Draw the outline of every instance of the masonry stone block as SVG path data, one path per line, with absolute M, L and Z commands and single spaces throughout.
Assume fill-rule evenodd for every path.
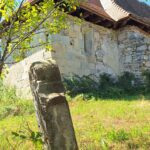
M 128 36 L 129 40 L 142 40 L 143 38 L 144 37 L 140 34 L 136 32 L 128 32 Z
M 132 57 L 133 56 L 129 55 L 125 57 L 125 63 L 131 63 L 132 61 Z
M 150 44 L 148 47 L 148 51 L 150 51 Z
M 147 50 L 147 45 L 144 45 L 137 47 L 137 51 L 143 51 Z
M 119 48 L 124 49 L 125 47 L 125 45 L 123 44 L 119 44 Z
M 119 34 L 118 38 L 119 40 L 120 41 L 124 41 L 122 40 L 126 39 L 126 34 Z
M 99 41 L 100 40 L 100 36 L 99 32 L 95 31 L 94 34 L 94 41 Z
M 149 57 L 146 55 L 144 55 L 144 60 L 148 60 Z
M 145 66 L 148 67 L 150 67 L 150 61 L 146 62 Z
M 147 44 L 150 44 L 150 38 L 144 38 L 144 42 Z

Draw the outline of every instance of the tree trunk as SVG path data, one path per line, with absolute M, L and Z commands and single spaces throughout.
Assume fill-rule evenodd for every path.
M 3 67 L 4 67 L 4 63 L 2 62 L 0 62 L 0 77 L 2 75 Z
M 61 81 L 60 73 L 57 65 L 52 61 L 45 61 L 41 62 L 36 62 L 31 65 L 29 73 L 30 83 L 31 88 L 34 98 L 35 106 L 38 120 L 40 128 L 43 133 L 44 139 L 45 144 L 48 150 L 78 150 L 76 139 L 74 131 L 70 113 L 68 104 L 64 95 L 64 89 L 63 85 Z

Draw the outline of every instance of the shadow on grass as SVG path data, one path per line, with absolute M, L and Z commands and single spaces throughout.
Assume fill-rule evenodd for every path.
M 126 72 L 122 75 L 117 77 L 119 78 L 115 80 L 111 75 L 105 73 L 100 75 L 99 77 L 93 76 L 84 76 L 80 77 L 77 75 L 72 76 L 74 77 L 68 78 L 64 78 L 63 82 L 68 95 L 72 98 L 76 97 L 78 95 L 82 95 L 85 100 L 95 99 L 96 100 L 126 100 L 130 101 L 135 100 L 150 100 L 150 88 L 149 84 L 145 84 L 145 85 L 141 82 L 140 82 L 135 78 L 134 74 L 127 72 Z
M 83 100 L 87 101 L 92 99 L 93 100 L 105 100 L 110 101 L 108 100 L 119 101 L 123 101 L 121 100 L 125 101 L 129 101 L 142 100 L 150 100 L 150 94 L 148 93 L 144 94 L 146 93 L 143 94 L 143 93 L 126 94 L 118 96 L 117 94 L 117 96 L 111 95 L 113 96 L 109 95 L 103 95 L 103 96 L 98 94 L 92 93 L 85 93 L 71 94 L 67 93 L 67 95 L 71 98 L 69 99 L 73 99 L 79 96 L 82 97 Z

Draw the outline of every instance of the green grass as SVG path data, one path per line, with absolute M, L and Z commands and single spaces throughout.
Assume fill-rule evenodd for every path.
M 75 129 L 79 147 L 80 150 L 131 150 L 136 150 L 134 149 L 143 150 L 148 150 L 150 146 L 150 101 L 147 100 L 142 96 L 134 100 L 134 96 L 130 101 L 122 99 L 118 100 L 106 100 L 100 99 L 97 101 L 91 99 L 87 101 L 83 100 L 82 96 L 78 96 L 73 100 L 69 102 L 70 108 Z M 33 106 L 32 101 L 26 100 L 6 100 L 2 99 L 4 100 L 0 100 L 0 150 L 13 150 L 11 149 L 19 150 L 42 150 L 42 145 L 39 141 L 35 141 L 31 138 L 31 134 L 38 133 L 38 129 Z M 24 138 L 16 137 L 13 133 L 20 133 Z
M 81 101 L 72 103 L 71 111 L 72 111 L 74 123 L 79 143 L 79 147 L 86 150 L 95 149 L 95 150 L 100 149 L 137 149 L 135 148 L 148 149 L 150 146 L 150 134 L 149 136 L 150 128 L 150 122 L 149 118 L 150 112 L 149 107 L 150 109 L 150 103 L 147 101 L 110 101 L 100 101 L 95 101 L 85 102 Z

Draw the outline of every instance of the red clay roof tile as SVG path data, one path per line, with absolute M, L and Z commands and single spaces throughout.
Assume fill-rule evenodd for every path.
M 117 23 L 119 21 L 127 19 L 133 19 L 133 20 L 141 23 L 146 25 L 149 29 L 150 27 L 150 7 L 145 5 L 141 3 L 136 0 L 87 0 L 87 2 L 82 2 L 80 6 L 82 8 L 83 8 L 88 11 L 101 17 L 103 17 L 109 20 Z M 37 1 L 41 1 L 39 0 L 29 0 L 30 2 Z M 142 16 L 139 14 L 141 11 L 142 15 Z M 147 10 L 143 10 L 143 8 L 145 9 Z
M 85 9 L 99 16 L 106 17 L 107 19 L 112 21 L 113 19 L 106 13 L 101 4 L 99 0 L 88 0 L 88 2 L 81 3 L 81 5 L 80 6 Z

